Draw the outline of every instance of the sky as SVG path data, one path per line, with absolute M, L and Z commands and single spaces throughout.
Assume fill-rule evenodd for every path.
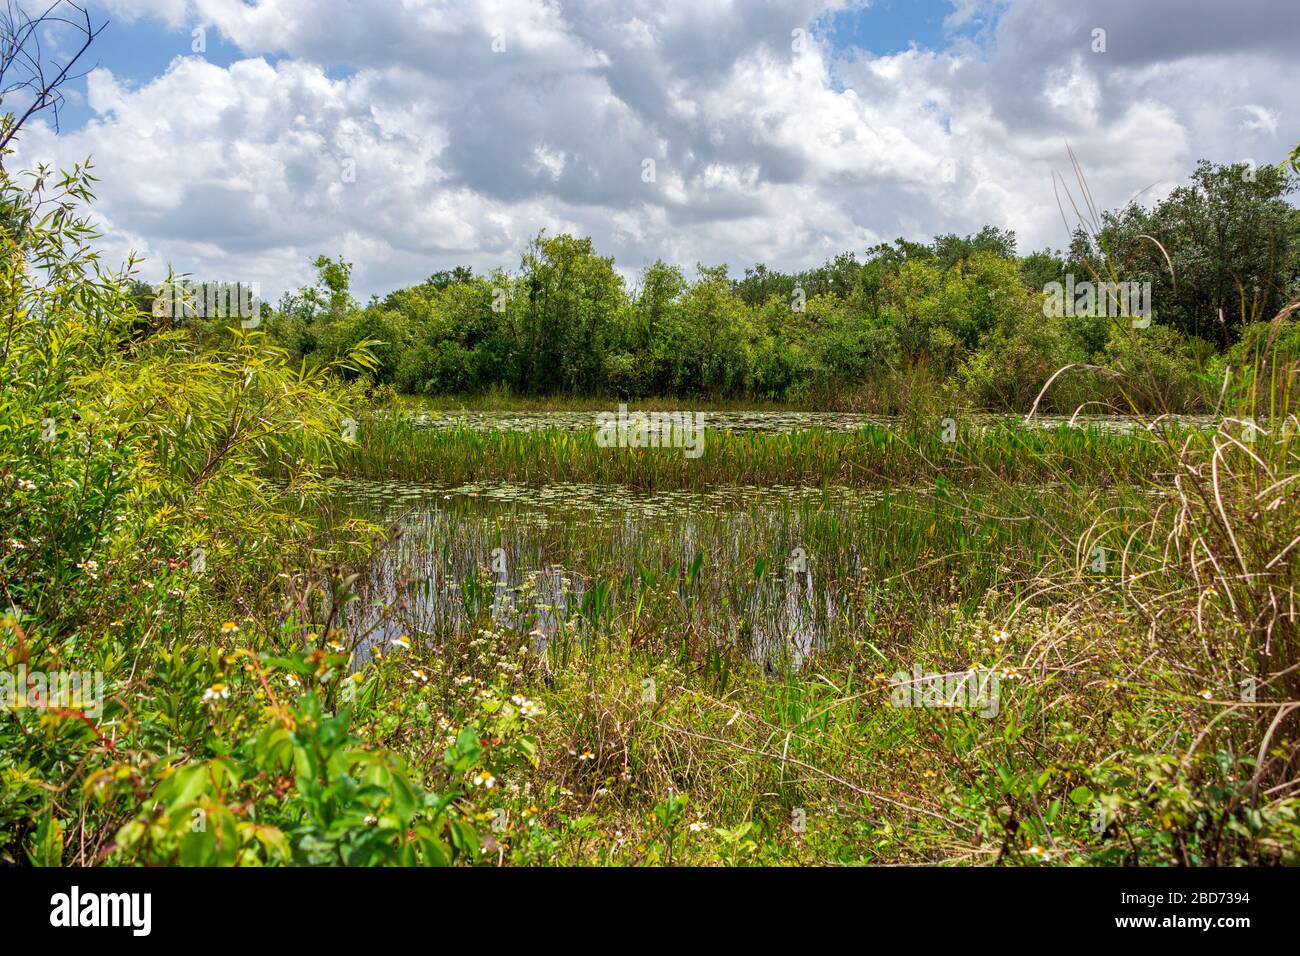
M 313 280 L 316 255 L 342 256 L 354 265 L 353 291 L 364 300 L 457 266 L 513 269 L 538 230 L 589 236 L 629 280 L 658 258 L 683 266 L 727 264 L 735 277 L 754 264 L 794 271 L 895 239 L 973 232 L 988 223 L 1015 230 L 1021 253 L 1068 242 L 1053 173 L 1075 186 L 1068 150 L 1077 155 L 1099 208 L 1154 202 L 1185 181 L 1197 161 L 1277 163 L 1300 138 L 1293 93 L 1300 88 L 1300 17 L 1291 0 L 486 0 L 95 0 L 88 8 L 95 25 L 107 24 L 87 55 L 56 124 L 48 110 L 24 128 L 8 169 L 92 159 L 99 180 L 93 210 L 106 260 L 142 255 L 141 277 L 156 282 L 171 268 L 199 279 L 259 283 L 264 300 Z M 55 60 L 72 38 L 51 30 L 44 47 Z

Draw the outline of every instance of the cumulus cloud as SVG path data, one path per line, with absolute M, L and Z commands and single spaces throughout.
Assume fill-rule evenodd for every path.
M 271 293 L 306 281 L 314 255 L 341 253 L 356 263 L 358 288 L 378 293 L 456 264 L 512 267 L 528 238 L 541 228 L 585 234 L 629 271 L 655 260 L 800 268 L 901 235 L 917 238 L 994 223 L 1016 229 L 1023 249 L 1065 241 L 1050 174 L 1068 167 L 1067 141 L 1081 157 L 1098 203 L 1115 207 L 1146 187 L 1152 199 L 1183 179 L 1196 159 L 1276 161 L 1296 129 L 1288 95 L 1300 79 L 1292 54 L 1300 26 L 1264 0 L 1141 3 L 1101 0 L 1082 12 L 1073 0 L 959 0 L 948 26 L 983 24 L 982 30 L 939 51 L 916 47 L 886 56 L 834 47 L 828 16 L 851 3 L 618 0 L 353 3 L 342 0 L 113 0 L 132 16 L 216 30 L 245 57 L 222 67 L 199 56 L 178 57 L 158 76 L 130 85 L 108 64 L 88 77 L 89 123 L 59 135 L 38 124 L 26 131 L 16 160 L 68 163 L 90 154 L 102 179 L 97 214 L 112 250 L 134 247 L 150 258 L 153 276 L 170 265 L 206 277 L 258 281 Z

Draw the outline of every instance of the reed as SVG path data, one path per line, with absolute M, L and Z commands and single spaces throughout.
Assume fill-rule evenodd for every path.
M 1090 427 L 1039 429 L 1012 422 L 965 427 L 958 421 L 955 441 L 944 441 L 943 427 L 894 429 L 874 425 L 848 433 L 817 429 L 779 433 L 736 433 L 706 430 L 703 455 L 693 460 L 674 448 L 604 448 L 596 442 L 594 420 L 592 430 L 483 431 L 461 426 L 427 428 L 400 416 L 376 416 L 361 422 L 356 444 L 337 461 L 343 476 L 454 484 L 488 480 L 538 485 L 569 481 L 621 485 L 647 490 L 698 489 L 721 485 L 795 485 L 881 487 L 915 483 L 1061 482 L 1120 483 L 1141 479 L 1171 466 L 1170 443 L 1180 441 L 1188 429 L 1172 425 L 1161 434 L 1142 431 L 1125 434 Z

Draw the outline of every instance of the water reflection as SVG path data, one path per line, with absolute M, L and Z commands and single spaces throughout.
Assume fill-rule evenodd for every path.
M 623 487 L 568 484 L 543 487 L 480 483 L 438 489 L 392 482 L 347 482 L 338 496 L 349 512 L 393 527 L 391 540 L 369 565 L 358 584 L 360 599 L 349 608 L 348 628 L 364 638 L 361 654 L 402 634 L 429 641 L 473 627 L 486 615 L 496 627 L 532 636 L 534 649 L 543 651 L 558 634 L 582 639 L 613 626 L 629 628 L 649 600 L 661 609 L 670 595 L 676 622 L 724 637 L 773 670 L 785 662 L 797 667 L 839 628 L 858 626 L 842 597 L 859 560 L 850 547 L 835 557 L 833 570 L 822 575 L 804 545 L 809 519 L 850 521 L 882 492 L 851 488 L 736 487 L 643 494 Z

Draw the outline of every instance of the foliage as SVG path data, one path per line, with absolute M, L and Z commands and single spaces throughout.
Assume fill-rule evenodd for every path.
M 345 444 L 344 418 L 355 413 L 355 398 L 335 383 L 342 372 L 374 368 L 369 353 L 356 348 L 335 363 L 310 369 L 293 366 L 262 332 L 231 328 L 214 343 L 203 330 L 178 328 L 141 335 L 131 263 L 119 272 L 106 271 L 92 247 L 95 235 L 78 211 L 92 197 L 89 167 L 57 176 L 42 168 L 25 185 L 3 178 L 3 394 L 0 400 L 0 519 L 7 531 L 0 548 L 0 644 L 5 674 L 99 674 L 104 700 L 15 709 L 0 716 L 0 854 L 9 861 L 94 862 L 114 853 L 143 861 L 220 862 L 293 861 L 447 862 L 454 853 L 442 845 L 442 805 L 409 780 L 399 761 L 347 738 L 347 712 L 325 713 L 315 692 L 280 689 L 285 703 L 276 704 L 253 647 L 283 648 L 284 632 L 247 625 L 285 614 L 275 575 L 280 566 L 311 566 L 319 526 L 305 509 L 321 493 L 320 476 Z M 241 659 L 257 672 L 274 720 L 251 695 L 245 707 L 228 706 L 228 668 Z M 410 847 L 402 837 L 417 811 L 428 818 Z M 279 806 L 280 779 L 296 780 L 296 797 Z M 366 806 L 384 810 L 377 830 L 359 814 Z M 315 674 L 300 654 L 281 666 Z M 321 677 L 338 681 L 342 659 Z M 205 824 L 191 829 L 195 809 Z
M 112 271 L 101 262 L 84 210 L 95 180 L 88 165 L 14 181 L 0 170 L 0 598 L 0 674 L 99 674 L 102 699 L 30 698 L 0 714 L 0 861 L 38 865 L 409 865 L 893 863 L 1246 864 L 1297 863 L 1300 652 L 1295 616 L 1300 530 L 1294 382 L 1300 347 L 1292 302 L 1267 317 L 1248 304 L 1224 334 L 1199 339 L 1186 318 L 1255 268 L 1265 303 L 1288 273 L 1257 270 L 1259 249 L 1290 251 L 1286 217 L 1273 204 L 1281 180 L 1242 190 L 1211 170 L 1150 215 L 1158 226 L 1259 211 L 1264 230 L 1217 247 L 1188 232 L 1185 298 L 1165 300 L 1154 323 L 1044 321 L 1038 280 L 1075 264 L 1048 253 L 1015 261 L 1013 235 L 996 230 L 882 247 L 796 276 L 702 266 L 693 282 L 663 262 L 647 267 L 634 295 L 586 239 L 538 236 L 515 275 L 448 272 L 362 308 L 350 296 L 350 263 L 320 257 L 318 285 L 286 299 L 261 327 L 157 320 L 130 262 Z M 849 385 L 874 406 L 908 410 L 907 423 L 844 434 L 709 435 L 706 456 L 600 447 L 589 434 L 422 429 L 388 409 L 396 389 L 818 398 Z M 818 491 L 736 515 L 692 499 L 686 520 L 498 523 L 489 538 L 453 504 L 439 504 L 440 540 L 416 543 L 426 576 L 394 562 L 391 539 L 340 492 L 347 475 L 452 485 L 463 482 L 598 483 L 603 505 L 620 486 L 649 490 L 818 485 Z M 1201 428 L 1145 420 L 1129 434 L 1013 426 L 965 416 L 949 441 L 933 406 L 964 400 L 995 408 L 1213 409 L 1217 420 Z M 951 705 L 896 706 L 902 673 L 916 666 L 1001 675 L 996 716 Z M 502 581 L 485 557 L 509 531 L 544 560 L 554 544 L 582 585 L 549 602 L 526 581 Z M 825 640 L 806 661 L 771 615 L 795 607 L 826 625 Z M 432 623 L 420 613 L 449 580 L 460 607 Z M 810 560 L 822 591 L 804 608 L 814 577 L 786 563 L 793 553 Z
M 1202 159 L 1187 185 L 1177 187 L 1150 211 L 1136 205 L 1104 217 L 1097 244 L 1118 267 L 1127 281 L 1152 281 L 1155 291 L 1155 308 L 1163 323 L 1184 334 L 1214 341 L 1221 349 L 1237 340 L 1241 324 L 1268 320 L 1300 291 L 1300 212 L 1285 200 L 1296 189 L 1296 178 L 1275 166 L 1256 168 L 1244 163 L 1218 167 Z
M 899 239 L 798 273 L 780 273 L 760 264 L 731 279 L 725 266 L 700 266 L 693 281 L 664 261 L 645 266 L 631 287 L 585 237 L 537 235 L 524 252 L 518 272 L 478 276 L 462 266 L 359 308 L 349 295 L 350 264 L 319 257 L 317 285 L 289 295 L 266 318 L 275 340 L 312 363 L 336 360 L 361 342 L 376 342 L 374 378 L 415 396 L 473 395 L 502 390 L 521 396 L 672 396 L 696 400 L 762 400 L 894 414 L 923 406 L 1028 411 L 1052 373 L 1070 364 L 1100 366 L 1115 374 L 1073 373 L 1042 399 L 1041 409 L 1070 413 L 1087 400 L 1127 411 L 1197 412 L 1213 404 L 1215 391 L 1203 375 L 1210 352 L 1224 353 L 1246 325 L 1273 315 L 1294 294 L 1300 274 L 1300 215 L 1285 201 L 1295 182 L 1284 170 L 1201 163 L 1185 185 L 1149 210 L 1136 205 L 1102 216 L 1091 234 L 1080 228 L 1066 256 L 1048 249 L 1017 257 L 1015 234 L 989 225 L 971 236 L 941 235 L 928 244 Z M 1046 317 L 1042 297 L 1046 287 L 1067 277 L 1153 283 L 1153 324 L 1140 335 L 1119 336 L 1129 323 L 1104 315 Z M 1163 392 L 1119 387 L 1144 349 L 1174 381 Z

